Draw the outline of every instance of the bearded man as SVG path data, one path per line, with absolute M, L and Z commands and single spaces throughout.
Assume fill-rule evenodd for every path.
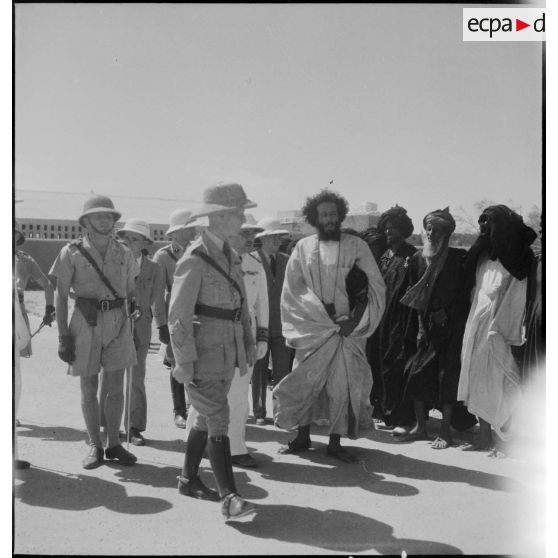
M 401 300 L 402 304 L 413 310 L 407 332 L 408 346 L 413 354 L 407 363 L 404 399 L 414 402 L 416 425 L 407 435 L 401 436 L 401 441 L 409 441 L 427 439 L 426 422 L 428 414 L 427 404 L 441 409 L 443 417 L 440 430 L 432 445 L 432 449 L 445 449 L 452 444 L 450 427 L 453 409 L 457 399 L 457 388 L 459 379 L 461 343 L 469 304 L 463 270 L 466 251 L 448 246 L 451 235 L 455 229 L 455 221 L 447 208 L 428 213 L 423 220 L 425 234 L 423 250 L 412 255 L 409 267 L 409 282 L 411 286 Z
M 520 371 L 512 353 L 512 347 L 523 344 L 522 330 L 527 292 L 527 278 L 533 263 L 534 256 L 530 246 L 536 238 L 536 233 L 523 223 L 522 217 L 504 205 L 495 205 L 485 209 L 479 218 L 480 235 L 468 254 L 467 269 L 474 274 L 474 287 L 470 312 L 467 320 L 463 344 L 461 374 L 457 398 L 463 401 L 469 411 L 479 417 L 480 427 L 480 438 L 477 442 L 463 446 L 463 450 L 493 450 L 491 426 L 502 440 L 509 439 L 509 424 L 518 400 L 520 380 Z
M 340 445 L 341 435 L 354 439 L 359 435 L 359 429 L 371 425 L 371 411 L 369 397 L 372 385 L 372 374 L 365 354 L 366 338 L 373 333 L 381 318 L 385 303 L 385 285 L 370 250 L 364 241 L 357 236 L 341 233 L 340 227 L 348 212 L 348 202 L 336 192 L 323 190 L 316 195 L 307 199 L 302 212 L 308 222 L 317 229 L 318 233 L 300 240 L 295 247 L 287 265 L 281 300 L 281 316 L 286 344 L 296 350 L 293 370 L 273 389 L 275 423 L 288 431 L 298 427 L 298 434 L 280 453 L 298 453 L 311 448 L 310 423 L 329 422 L 329 434 L 328 455 L 346 462 L 353 462 L 357 458 Z

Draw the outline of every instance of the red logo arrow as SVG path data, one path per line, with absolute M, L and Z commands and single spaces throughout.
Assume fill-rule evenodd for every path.
M 519 31 L 524 29 L 531 26 L 531 25 L 521 20 L 516 18 L 516 31 Z

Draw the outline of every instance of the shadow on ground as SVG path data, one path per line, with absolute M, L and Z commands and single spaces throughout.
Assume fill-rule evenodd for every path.
M 114 474 L 124 483 L 134 483 L 157 488 L 177 488 L 177 476 L 181 473 L 181 469 L 177 467 L 159 467 L 139 462 L 132 467 L 121 467 L 116 463 L 112 464 L 107 462 L 111 468 L 118 468 L 119 470 Z M 236 485 L 242 496 L 248 499 L 263 499 L 269 495 L 267 491 L 254 484 L 246 472 L 235 470 L 234 475 Z M 201 464 L 199 474 L 205 485 L 217 491 L 217 486 L 208 460 L 204 459 Z
M 397 538 L 393 534 L 393 529 L 390 525 L 356 513 L 337 510 L 328 510 L 322 511 L 311 508 L 285 505 L 259 505 L 257 514 L 250 523 L 232 522 L 226 523 L 243 534 L 255 537 L 301 544 L 344 553 L 354 553 L 375 550 L 383 554 L 400 554 L 404 551 L 408 554 L 463 554 L 457 547 L 433 541 Z
M 45 441 L 68 442 L 87 441 L 88 437 L 87 433 L 85 431 L 63 426 L 41 426 L 34 424 L 23 424 L 15 430 L 18 436 L 26 437 L 39 438 Z
M 360 486 L 364 489 L 381 494 L 399 496 L 412 496 L 418 494 L 417 488 L 405 484 L 385 481 L 383 475 L 391 475 L 407 479 L 462 483 L 481 488 L 499 491 L 509 491 L 517 489 L 513 480 L 507 477 L 413 458 L 380 450 L 350 446 L 350 440 L 344 440 L 343 445 L 357 457 L 358 463 L 346 464 L 326 455 L 326 445 L 313 439 L 311 449 L 298 455 L 302 465 L 295 465 L 281 461 L 280 453 L 272 459 L 265 455 L 256 455 L 263 465 L 259 470 L 263 476 L 274 480 L 295 483 L 300 482 L 329 486 Z M 249 426 L 247 440 L 266 441 L 278 441 L 277 449 L 290 438 L 287 432 Z M 345 467 L 360 467 L 360 474 L 353 479 L 354 475 L 343 475 L 341 469 Z M 316 428 L 315 433 L 319 435 L 327 435 L 325 429 Z M 315 468 L 310 464 L 327 465 L 330 468 Z M 377 430 L 372 441 L 382 441 L 376 439 Z M 386 435 L 382 431 L 379 436 Z M 442 451 L 455 451 L 451 449 Z
M 14 488 L 15 498 L 28 505 L 64 510 L 81 511 L 102 507 L 115 512 L 127 514 L 153 514 L 160 513 L 172 508 L 172 503 L 159 498 L 128 496 L 125 487 L 121 484 L 100 479 L 94 476 L 76 475 L 48 470 L 34 466 L 26 471 L 18 473 L 17 478 L 24 481 Z

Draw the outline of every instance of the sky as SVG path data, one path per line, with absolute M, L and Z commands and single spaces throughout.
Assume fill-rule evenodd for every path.
M 475 43 L 462 41 L 462 5 L 360 4 L 245 5 L 157 4 L 20 4 L 15 6 L 15 175 L 16 188 L 171 198 L 201 201 L 204 188 L 218 181 L 238 181 L 259 207 L 252 211 L 257 218 L 300 207 L 306 197 L 329 185 L 347 198 L 353 211 L 372 201 L 383 211 L 396 203 L 407 208 L 417 228 L 426 212 L 447 205 L 476 217 L 473 203 L 483 199 L 513 204 L 525 213 L 535 204 L 541 206 L 541 44 L 525 42 Z

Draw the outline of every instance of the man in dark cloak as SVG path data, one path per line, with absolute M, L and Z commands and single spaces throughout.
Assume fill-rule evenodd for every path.
M 404 335 L 410 311 L 409 307 L 401 304 L 400 300 L 408 286 L 408 269 L 410 258 L 417 250 L 405 240 L 413 233 L 413 224 L 403 207 L 396 205 L 381 214 L 376 231 L 383 236 L 387 248 L 380 257 L 378 264 L 386 286 L 386 308 L 378 329 L 370 339 L 367 348 L 367 352 L 372 370 L 374 381 L 371 397 L 371 401 L 375 408 L 375 417 L 381 417 L 388 428 L 398 427 L 394 434 L 400 433 L 402 428 L 413 423 L 414 415 L 412 402 L 402 402 L 404 373 L 406 358 L 404 351 Z
M 440 431 L 431 446 L 435 449 L 445 449 L 452 444 L 450 425 L 454 406 L 456 402 L 460 368 L 460 356 L 464 330 L 469 308 L 469 297 L 463 271 L 467 251 L 448 247 L 450 237 L 455 229 L 455 222 L 448 208 L 428 213 L 423 220 L 425 234 L 423 250 L 415 253 L 410 260 L 409 275 L 410 288 L 400 302 L 412 310 L 407 331 L 407 344 L 414 353 L 407 362 L 404 399 L 413 401 L 417 424 L 401 441 L 427 439 L 426 423 L 428 407 L 433 406 L 441 409 L 443 416 Z

